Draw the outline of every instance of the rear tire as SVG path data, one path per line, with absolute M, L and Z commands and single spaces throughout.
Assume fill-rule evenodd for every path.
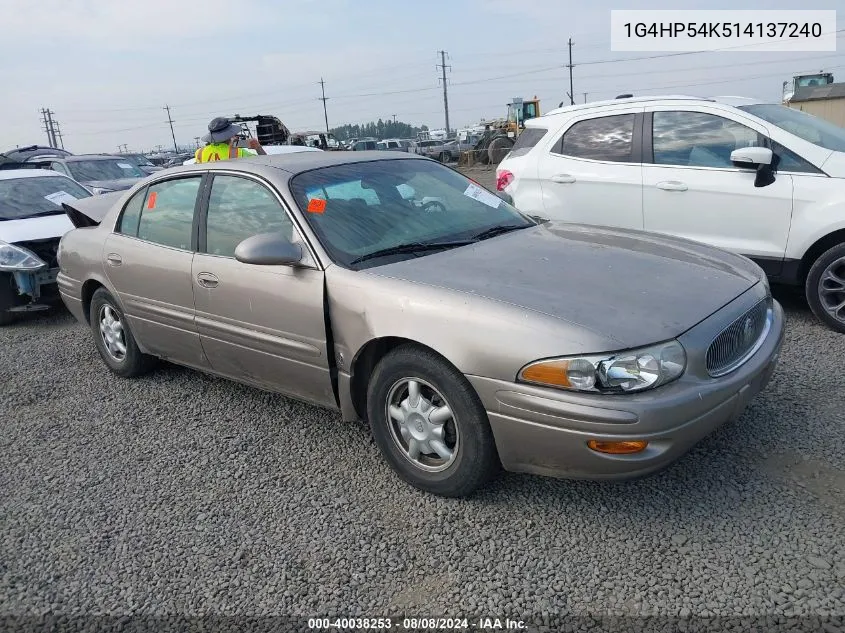
M 375 440 L 389 465 L 404 481 L 421 490 L 445 497 L 468 497 L 490 480 L 501 467 L 486 412 L 475 390 L 461 373 L 432 351 L 413 345 L 404 345 L 389 352 L 376 366 L 368 385 L 367 410 Z
M 128 322 L 118 303 L 106 289 L 101 287 L 94 292 L 89 309 L 90 322 L 97 349 L 106 366 L 116 375 L 126 378 L 136 377 L 149 372 L 156 364 L 156 359 L 141 352 L 129 327 Z
M 503 136 L 499 136 L 491 139 L 488 149 L 488 154 L 491 164 L 498 165 L 513 148 L 514 142 L 509 137 Z
M 824 253 L 815 261 L 808 274 L 805 286 L 806 297 L 812 311 L 818 319 L 834 331 L 845 333 L 845 242 L 831 248 Z

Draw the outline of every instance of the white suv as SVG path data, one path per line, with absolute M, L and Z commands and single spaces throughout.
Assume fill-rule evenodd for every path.
M 804 285 L 809 304 L 817 317 L 834 330 L 845 333 L 845 129 L 795 109 L 736 97 L 710 99 L 679 96 L 647 98 L 628 98 L 560 108 L 531 120 L 497 170 L 497 189 L 510 197 L 521 211 L 555 220 L 637 229 L 693 239 L 747 256 L 763 268 L 772 282 Z

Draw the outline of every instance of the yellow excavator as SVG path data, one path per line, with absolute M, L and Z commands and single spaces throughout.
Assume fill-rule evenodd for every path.
M 540 116 L 540 101 L 535 95 L 533 99 L 514 98 L 511 103 L 507 104 L 507 114 L 506 118 L 485 122 L 485 132 L 473 148 L 463 153 L 461 157 L 461 163 L 467 165 L 479 162 L 486 164 L 498 164 L 510 150 L 524 127 L 525 121 Z

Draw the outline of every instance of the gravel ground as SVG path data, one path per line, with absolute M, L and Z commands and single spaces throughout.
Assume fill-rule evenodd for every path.
M 0 332 L 0 616 L 60 613 L 70 616 L 140 614 L 294 615 L 383 616 L 387 614 L 522 617 L 538 630 L 543 618 L 563 614 L 617 615 L 634 628 L 633 616 L 845 616 L 845 458 L 845 393 L 842 376 L 845 338 L 821 327 L 795 292 L 779 292 L 789 323 L 781 364 L 773 380 L 738 422 L 722 428 L 667 471 L 633 482 L 574 482 L 505 473 L 471 501 L 448 500 L 422 494 L 400 482 L 383 462 L 364 425 L 342 423 L 335 413 L 169 365 L 137 381 L 113 378 L 96 355 L 90 333 L 64 312 L 33 317 Z

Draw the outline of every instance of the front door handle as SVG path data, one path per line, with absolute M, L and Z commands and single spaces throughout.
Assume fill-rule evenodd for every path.
M 109 253 L 106 258 L 109 265 L 114 266 L 120 266 L 122 263 L 122 258 L 119 254 L 115 253 Z
M 680 181 L 663 181 L 656 184 L 656 187 L 663 190 L 672 191 L 686 191 L 688 188 L 686 184 Z
M 211 273 L 206 272 L 202 272 L 197 274 L 197 280 L 198 284 L 206 288 L 213 288 L 217 286 L 219 282 L 218 277 Z
M 563 184 L 572 183 L 576 181 L 575 177 L 569 174 L 558 174 L 551 177 L 551 181 L 557 183 Z

